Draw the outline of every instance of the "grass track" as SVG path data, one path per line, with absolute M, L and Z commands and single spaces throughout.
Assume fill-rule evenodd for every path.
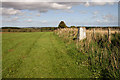
M 69 53 L 69 52 L 64 43 L 65 42 L 63 42 L 55 36 L 54 36 L 52 32 L 34 32 L 30 33 L 5 33 L 3 34 L 2 45 L 2 51 L 3 49 L 2 56 L 3 56 L 2 67 L 3 72 L 2 73 L 3 78 L 90 78 L 91 76 L 91 72 L 89 71 L 87 66 L 82 66 L 84 65 L 79 66 L 76 64 L 75 59 L 74 59 L 68 55 Z

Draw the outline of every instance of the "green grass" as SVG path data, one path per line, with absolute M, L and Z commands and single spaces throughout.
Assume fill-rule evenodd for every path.
M 51 32 L 33 32 L 29 33 L 3 33 L 2 36 L 2 76 L 4 78 L 88 78 L 92 77 L 92 72 L 88 70 L 88 65 L 83 64 L 79 64 L 79 62 L 82 63 L 81 61 L 77 61 L 76 56 L 73 55 L 75 54 L 79 55 L 78 59 L 79 58 L 82 58 L 82 56 L 85 60 L 85 56 L 81 55 L 81 57 L 80 56 L 82 53 L 77 52 L 75 48 L 74 50 L 74 45 L 71 44 L 71 46 L 66 45 L 63 41 Z

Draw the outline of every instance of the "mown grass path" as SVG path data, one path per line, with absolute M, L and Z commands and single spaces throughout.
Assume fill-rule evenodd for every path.
M 68 49 L 66 47 L 64 42 L 63 42 L 55 36 L 54 36 L 52 32 L 33 32 L 31 33 L 4 33 L 2 38 L 2 71 L 3 69 L 2 74 L 3 78 L 90 78 L 91 76 L 91 72 L 89 71 L 87 66 L 83 66 L 83 65 L 78 66 L 73 58 L 68 55 L 69 53 Z

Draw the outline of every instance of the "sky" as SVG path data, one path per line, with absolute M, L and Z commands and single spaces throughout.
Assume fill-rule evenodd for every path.
M 101 0 L 92 0 L 92 2 L 88 1 L 80 2 L 43 2 L 35 2 L 35 0 L 31 2 L 23 2 L 25 1 L 19 2 L 9 2 L 5 0 L 5 1 L 2 2 L 2 7 L 1 5 L 0 9 L 2 13 L 1 12 L 0 18 L 2 18 L 2 24 L 0 27 L 10 27 L 8 26 L 15 27 L 57 27 L 61 20 L 65 22 L 67 26 L 118 26 L 118 3 L 114 1 L 116 0 L 111 0 L 111 2 L 104 2 Z M 96 2 L 97 1 L 99 2 Z

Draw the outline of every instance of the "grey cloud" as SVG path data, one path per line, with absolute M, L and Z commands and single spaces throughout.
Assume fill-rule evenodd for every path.
M 38 10 L 40 12 L 46 12 L 50 9 L 69 9 L 73 6 L 70 6 L 62 4 L 55 3 L 43 2 L 3 2 L 2 7 L 9 8 L 13 8 L 19 10 L 26 10 L 24 9 L 31 10 Z
M 109 23 L 110 24 L 119 22 L 118 21 L 118 17 L 110 14 L 105 14 L 107 15 L 103 15 L 102 18 L 103 19 L 97 19 L 96 21 L 99 23 L 107 23 L 108 24 Z
M 90 0 L 93 1 L 93 2 L 87 2 L 89 1 L 83 2 L 24 2 L 26 1 L 20 2 L 2 2 L 2 7 L 5 8 L 13 8 L 17 10 L 26 10 L 24 9 L 31 10 L 36 10 L 42 13 L 46 12 L 51 9 L 56 10 L 68 10 L 72 8 L 72 6 L 79 5 L 89 6 L 102 5 L 100 6 L 107 4 L 113 4 L 113 2 L 103 2 L 100 0 L 96 0 L 99 1 L 101 2 L 94 2 L 95 0 Z
M 110 3 L 110 2 L 103 2 L 101 0 L 97 0 L 97 1 L 101 1 L 101 2 L 94 2 L 96 0 L 92 0 L 93 2 L 24 2 L 26 1 L 22 2 L 2 2 L 2 7 L 6 10 L 4 11 L 3 12 L 3 16 L 4 14 L 8 14 L 8 15 L 10 14 L 6 12 L 9 12 L 10 9 L 15 9 L 13 10 L 11 10 L 10 13 L 14 13 L 15 15 L 15 11 L 14 10 L 16 10 L 16 14 L 21 12 L 19 11 L 21 10 L 27 10 L 25 9 L 30 10 L 35 10 L 40 12 L 41 13 L 47 12 L 47 11 L 51 9 L 56 10 L 68 10 L 72 8 L 72 6 L 78 5 L 82 4 L 81 5 L 89 6 L 100 5 L 104 5 L 108 3 Z M 111 4 L 112 3 L 113 3 L 112 1 Z
M 19 10 L 12 8 L 0 8 L 0 10 L 2 13 L 1 14 L 6 16 L 9 15 L 23 15 L 24 13 L 20 10 Z
M 19 17 L 11 17 L 13 18 L 10 17 L 2 19 L 3 24 L 5 22 L 15 22 L 19 20 Z
M 24 2 L 26 1 L 20 2 L 2 2 L 2 9 L 1 7 L 2 11 L 2 14 L 5 15 L 15 15 L 20 14 L 18 15 L 23 15 L 24 13 L 23 14 L 21 10 L 32 10 L 37 11 L 41 13 L 43 13 L 47 12 L 52 9 L 53 10 L 66 10 L 66 12 L 69 12 L 71 13 L 74 12 L 69 10 L 73 7 L 71 6 L 81 5 L 88 6 L 86 7 L 91 6 L 100 5 L 101 6 L 107 4 L 113 4 L 113 2 L 102 2 L 101 0 L 97 0 L 99 2 L 94 2 L 95 0 L 90 0 L 93 1 L 93 2 L 83 1 L 85 2 L 34 2 L 34 1 L 34 0 L 30 0 L 31 1 L 33 1 L 33 2 Z M 83 12 L 79 12 L 83 14 L 84 13 L 86 12 L 81 11 Z M 37 1 L 39 0 L 35 0 L 36 1 Z M 112 1 L 114 0 L 110 0 Z
M 116 2 L 114 1 L 118 2 L 120 0 L 2 0 L 2 2 L 87 2 L 85 1 L 94 2 Z
M 105 20 L 111 21 L 116 20 L 116 17 L 110 14 L 106 14 L 108 15 L 104 15 L 103 18 Z

